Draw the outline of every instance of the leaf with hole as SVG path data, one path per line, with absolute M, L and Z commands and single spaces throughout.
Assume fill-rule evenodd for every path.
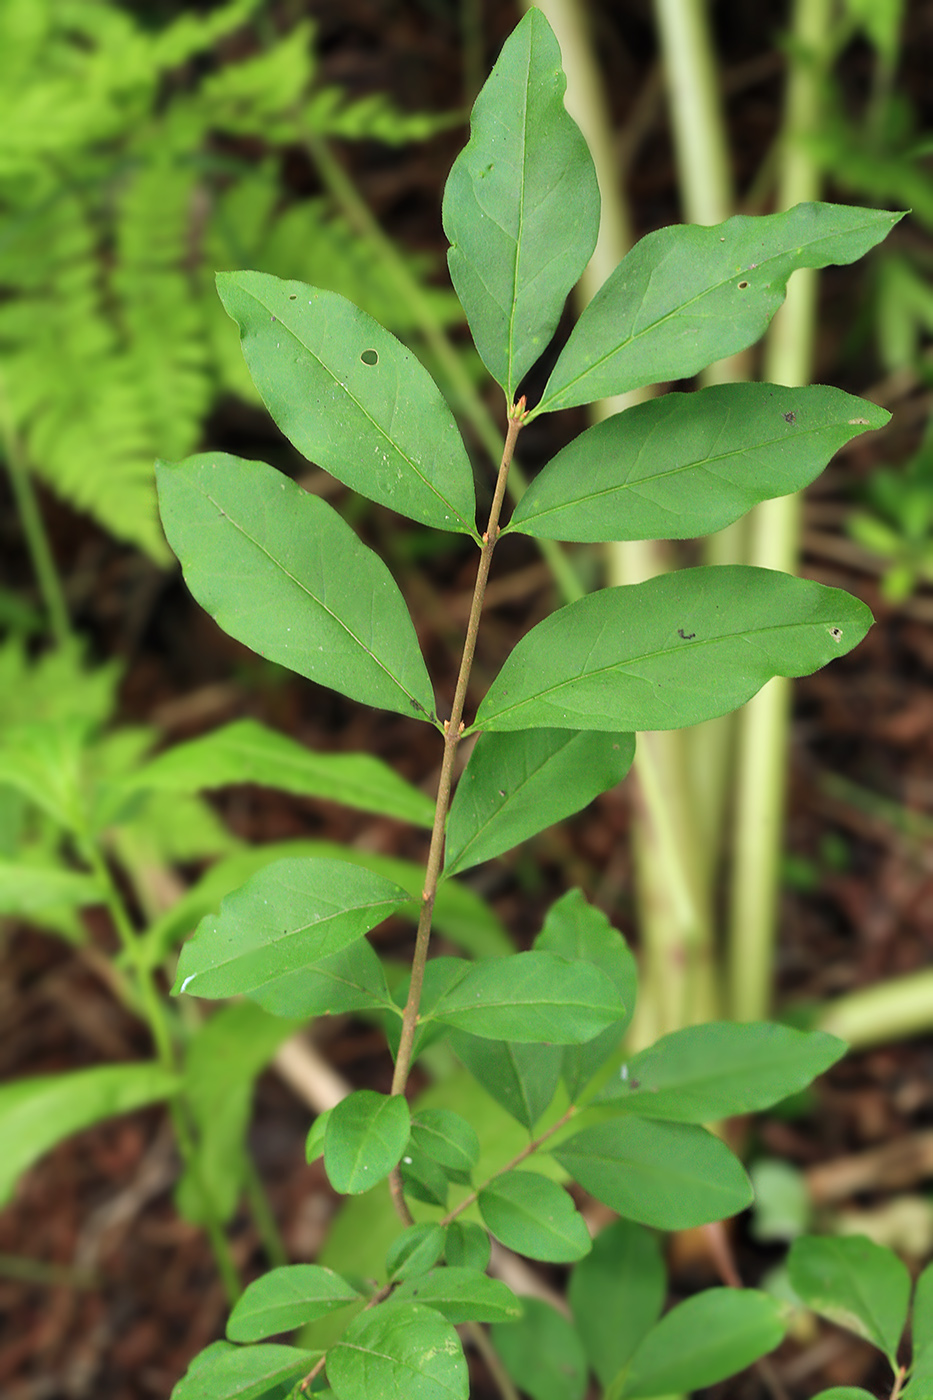
M 227 1323 L 227 1336 L 231 1341 L 243 1343 L 253 1342 L 281 1333 L 291 1332 L 306 1323 L 358 1300 L 361 1294 L 334 1270 L 311 1264 L 295 1264 L 275 1268 L 251 1282 L 234 1306 Z
M 448 818 L 444 874 L 450 875 L 497 856 L 587 806 L 599 794 L 621 782 L 631 766 L 635 745 L 634 734 L 607 734 L 551 729 L 480 735 L 457 787 Z
M 511 403 L 520 381 L 548 345 L 556 329 L 566 297 L 582 273 L 594 249 L 599 228 L 600 200 L 593 162 L 584 139 L 563 104 L 566 82 L 557 41 L 541 10 L 531 8 L 511 34 L 472 109 L 470 139 L 450 170 L 444 197 L 442 222 L 451 246 L 448 257 L 451 279 L 463 305 L 480 357 Z
M 737 565 L 678 570 L 640 584 L 600 590 L 560 609 L 527 633 L 513 650 L 481 702 L 473 729 L 500 730 L 564 726 L 608 731 L 669 729 L 692 725 L 728 712 L 750 699 L 772 676 L 804 676 L 852 649 L 865 635 L 872 620 L 868 607 L 845 592 L 762 568 Z
M 196 455 L 176 464 L 158 462 L 156 471 L 163 525 L 192 594 L 226 632 L 262 656 L 365 704 L 429 721 L 434 713 L 433 691 L 404 600 L 382 559 L 365 547 L 333 508 L 265 464 L 218 453 Z
M 410 1134 L 410 1112 L 404 1096 L 387 1096 L 371 1090 L 357 1090 L 332 1108 L 326 1127 L 324 1145 L 325 1170 L 334 1189 L 343 1194 L 354 1195 L 368 1190 L 386 1177 L 399 1162 Z
M 466 450 L 448 406 L 434 382 L 414 354 L 369 315 L 337 293 L 260 272 L 217 273 L 217 288 L 225 309 L 240 328 L 242 350 L 254 382 L 278 427 L 303 455 L 364 496 L 435 529 L 464 532 L 476 538 L 473 474 Z

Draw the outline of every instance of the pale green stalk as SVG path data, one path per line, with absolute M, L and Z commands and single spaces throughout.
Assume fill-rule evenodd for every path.
M 847 1041 L 852 1048 L 865 1048 L 897 1038 L 929 1033 L 933 1028 L 933 970 L 925 970 L 884 982 L 879 985 L 845 995 L 828 1004 L 817 1017 L 816 1026 Z
M 790 682 L 780 678 L 771 681 L 740 713 L 728 953 L 730 1014 L 739 1021 L 763 1019 L 768 1016 L 773 978 L 773 954 L 777 923 L 788 752 Z M 789 70 L 779 176 L 778 209 L 819 198 L 821 178 L 802 138 L 819 123 L 823 66 L 829 52 L 832 0 L 795 0 L 792 33 L 794 49 L 809 57 L 792 62 Z M 765 345 L 764 380 L 793 386 L 807 384 L 811 374 L 814 343 L 817 280 L 815 270 L 803 269 L 793 273 L 786 301 L 774 318 Z M 799 547 L 801 502 L 799 496 L 788 496 L 760 504 L 750 516 L 750 562 L 761 567 L 795 573 Z

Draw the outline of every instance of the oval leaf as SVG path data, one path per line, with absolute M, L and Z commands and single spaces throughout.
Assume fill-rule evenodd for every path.
M 319 963 L 273 977 L 249 995 L 272 1015 L 302 1021 L 325 1015 L 335 1015 L 362 1009 L 383 1009 L 393 1005 L 380 960 L 367 939 L 361 938 Z
M 451 278 L 467 316 L 477 349 L 490 373 L 512 401 L 519 382 L 551 341 L 567 296 L 591 257 L 599 229 L 600 199 L 593 162 L 584 139 L 563 105 L 566 83 L 556 38 L 541 10 L 531 8 L 511 34 L 472 109 L 470 141 L 454 163 L 446 185 L 443 207 L 443 227 L 452 245 L 448 257 Z
M 552 1155 L 582 1187 L 624 1217 L 660 1229 L 673 1230 L 689 1228 L 734 1215 L 748 1206 L 753 1196 L 750 1184 L 740 1163 L 723 1143 L 700 1127 L 630 1118 L 621 1118 L 595 1124 L 571 1136 L 553 1149 Z
M 331 506 L 266 465 L 220 453 L 196 455 L 176 464 L 158 462 L 156 471 L 163 525 L 192 594 L 224 630 L 262 656 L 360 702 L 426 720 L 434 715 L 433 691 L 404 600 L 383 561 L 363 545 Z
M 445 1237 L 445 1228 L 437 1223 L 422 1222 L 411 1226 L 395 1239 L 387 1252 L 386 1261 L 386 1270 L 389 1278 L 415 1278 L 423 1276 L 436 1264 L 444 1249 Z
M 594 797 L 621 782 L 632 764 L 635 740 L 633 734 L 598 734 L 567 730 L 551 729 L 480 735 L 456 790 L 447 824 L 445 874 L 458 872 L 496 856 L 588 805 Z
M 778 1302 L 762 1292 L 729 1288 L 709 1288 L 672 1309 L 644 1338 L 619 1381 L 609 1387 L 607 1400 L 677 1394 L 707 1387 L 739 1372 L 779 1345 L 785 1333 Z
M 623 1010 L 621 999 L 606 974 L 583 962 L 573 963 L 552 953 L 525 952 L 506 959 L 495 959 L 473 964 L 455 986 L 440 999 L 431 1012 L 432 1018 L 487 1039 L 570 1044 L 586 1042 L 620 1018 Z
M 472 1125 L 458 1113 L 447 1109 L 425 1109 L 416 1114 L 412 1121 L 412 1139 L 425 1154 L 448 1171 L 468 1176 L 480 1156 L 480 1142 Z
M 399 1304 L 389 1303 L 358 1316 L 327 1355 L 327 1378 L 338 1400 L 433 1400 L 467 1400 L 469 1387 L 465 1357 L 454 1327 L 436 1310 L 404 1302 Z
M 720 530 L 764 500 L 794 492 L 811 483 L 842 444 L 870 428 L 880 428 L 891 416 L 875 405 L 827 386 L 787 389 L 769 384 L 737 383 L 710 387 L 691 394 L 670 393 L 615 415 L 584 431 L 542 469 L 518 504 L 507 529 L 542 538 L 584 542 L 692 538 Z
M 870 1342 L 886 1354 L 893 1368 L 897 1370 L 897 1350 L 906 1321 L 911 1287 L 910 1276 L 903 1262 L 891 1251 L 862 1236 L 836 1237 L 805 1236 L 794 1241 L 788 1259 L 791 1285 L 801 1300 L 820 1315 Z
M 410 1132 L 410 1115 L 407 1102 L 402 1095 L 386 1096 L 367 1089 L 354 1092 L 332 1108 L 325 1130 L 324 1159 L 326 1173 L 335 1190 L 343 1194 L 358 1194 L 368 1190 L 387 1176 L 398 1163 L 404 1151 Z
M 581 1343 L 570 1321 L 549 1304 L 533 1297 L 523 1298 L 523 1318 L 508 1325 L 493 1327 L 491 1335 L 494 1348 L 512 1379 L 531 1400 L 583 1400 L 587 1387 L 587 1364 Z
M 842 1057 L 847 1047 L 843 1041 L 821 1032 L 804 1032 L 770 1022 L 739 1024 L 722 1022 L 688 1027 L 665 1036 L 624 1064 L 618 1077 L 597 1096 L 596 1102 L 610 1101 L 648 1117 L 705 1124 L 721 1118 L 762 1110 L 803 1089 L 818 1075 Z
M 522 1304 L 505 1284 L 473 1268 L 447 1266 L 416 1278 L 404 1280 L 393 1296 L 397 1300 L 406 1299 L 434 1309 L 456 1326 L 469 1321 L 492 1323 L 500 1323 L 518 1319 L 522 1314 Z
M 410 898 L 404 890 L 370 871 L 343 861 L 324 859 L 283 859 L 264 868 L 222 901 L 219 914 L 205 916 L 192 939 L 182 949 L 173 992 L 216 998 L 240 994 L 255 995 L 284 974 L 321 963 L 360 938 Z
M 744 703 L 773 676 L 805 676 L 855 646 L 872 624 L 866 605 L 840 590 L 747 565 L 678 570 L 637 585 L 601 590 L 560 609 L 530 631 L 514 649 L 481 703 L 473 728 L 495 730 L 564 726 L 600 730 L 657 730 L 689 726 L 725 713 Z
M 628 1361 L 643 1338 L 660 1316 L 667 1290 L 667 1276 L 658 1238 L 645 1229 L 629 1221 L 617 1220 L 599 1233 L 594 1241 L 592 1252 L 572 1271 L 568 1291 L 568 1300 L 589 1360 L 603 1386 L 607 1386 Z
M 558 1085 L 564 1051 L 559 1045 L 535 1043 L 527 1044 L 486 1039 L 454 1030 L 448 1037 L 454 1053 L 487 1093 L 530 1132 L 551 1103 Z
M 505 1246 L 527 1257 L 548 1262 L 573 1262 L 584 1257 L 591 1249 L 591 1239 L 585 1223 L 566 1190 L 557 1183 L 532 1171 L 511 1171 L 493 1179 L 479 1194 L 478 1205 L 484 1222 L 492 1234 Z
M 439 529 L 476 535 L 473 474 L 466 450 L 447 404 L 419 360 L 373 318 L 339 294 L 255 271 L 218 273 L 217 288 L 225 309 L 240 328 L 242 350 L 252 378 L 276 424 L 301 453 L 351 488 L 405 516 Z
M 25 1078 L 0 1086 L 0 1140 L 4 1144 L 0 1160 L 0 1205 L 9 1201 L 19 1175 L 54 1145 L 78 1131 L 119 1114 L 171 1097 L 179 1088 L 179 1080 L 154 1062 L 141 1062 Z
M 716 360 L 733 354 L 757 341 L 784 298 L 790 272 L 801 267 L 818 268 L 855 261 L 884 238 L 903 215 L 849 206 L 810 203 L 768 216 L 737 216 L 718 226 L 680 225 L 647 234 L 625 257 L 581 315 L 553 371 L 534 415 L 624 393 L 635 387 L 689 377 Z
M 172 1391 L 172 1400 L 260 1400 L 311 1369 L 322 1353 L 276 1344 L 267 1344 L 240 1348 L 224 1343 L 215 1343 L 192 1361 L 186 1374 Z
M 360 1293 L 332 1269 L 310 1264 L 294 1264 L 273 1269 L 250 1284 L 236 1303 L 227 1322 L 227 1337 L 234 1342 L 252 1342 L 281 1333 L 288 1332 L 359 1299 Z
M 488 1268 L 491 1255 L 490 1239 L 485 1229 L 473 1222 L 455 1220 L 447 1228 L 445 1244 L 445 1256 L 448 1266 L 453 1269 L 462 1268 L 482 1273 Z

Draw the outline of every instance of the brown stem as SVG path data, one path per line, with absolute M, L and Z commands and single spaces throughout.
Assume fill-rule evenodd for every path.
M 449 720 L 445 724 L 445 743 L 414 952 L 411 977 L 391 1091 L 393 1095 L 404 1093 L 410 1071 L 414 1038 L 418 1018 L 435 901 L 443 857 L 445 824 L 449 805 L 455 756 L 463 726 L 462 717 L 474 655 L 481 612 L 492 556 L 499 532 L 499 520 L 514 447 L 525 418 L 525 400 L 523 396 L 510 412 L 508 428 L 486 531 L 484 535 L 460 667 Z M 403 1196 L 400 1175 L 396 1167 L 389 1182 L 397 1214 L 407 1225 L 412 1222 Z

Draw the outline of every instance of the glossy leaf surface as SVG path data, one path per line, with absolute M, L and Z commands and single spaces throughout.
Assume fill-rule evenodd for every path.
M 591 1239 L 585 1223 L 566 1190 L 557 1183 L 533 1171 L 512 1170 L 495 1178 L 479 1193 L 478 1204 L 484 1222 L 492 1234 L 504 1245 L 522 1255 L 547 1262 L 568 1263 L 583 1258 L 591 1249 Z
M 599 226 L 600 200 L 592 158 L 580 131 L 563 106 L 566 83 L 556 38 L 541 10 L 531 9 L 512 32 L 473 107 L 470 140 L 455 162 L 448 177 L 443 206 L 443 226 L 452 246 L 447 256 L 452 280 L 466 313 L 476 346 L 489 371 L 512 402 L 519 382 L 553 338 L 565 299 L 585 267 L 595 247 Z
M 252 783 L 303 796 L 316 797 L 429 828 L 433 819 L 433 804 L 423 793 L 400 778 L 388 765 L 367 754 L 334 754 L 313 752 L 286 735 L 248 718 L 221 727 L 202 737 L 172 747 L 138 769 L 130 779 L 131 786 L 175 792 L 192 792 L 234 784 Z
M 219 915 L 203 918 L 194 937 L 182 949 L 173 992 L 209 997 L 223 997 L 240 994 L 254 995 L 282 975 L 320 963 L 350 945 L 409 899 L 406 892 L 378 875 L 346 862 L 323 859 L 316 860 L 284 859 L 265 867 L 221 903 Z
M 530 1132 L 552 1101 L 559 1082 L 563 1050 L 559 1045 L 511 1042 L 487 1039 L 454 1030 L 450 1035 L 450 1043 L 455 1053 L 472 1075 L 497 1102 Z
M 785 1328 L 780 1316 L 780 1305 L 768 1295 L 749 1289 L 709 1288 L 678 1305 L 657 1323 L 634 1353 L 622 1376 L 607 1389 L 607 1400 L 668 1395 L 708 1387 L 740 1371 L 775 1348 L 783 1339 Z
M 583 1400 L 587 1386 L 587 1364 L 579 1338 L 569 1320 L 549 1304 L 533 1297 L 523 1298 L 523 1318 L 507 1326 L 494 1326 L 491 1333 L 493 1345 L 512 1379 L 531 1400 Z
M 498 855 L 588 805 L 594 797 L 621 782 L 631 766 L 635 742 L 633 734 L 599 734 L 567 730 L 553 729 L 480 734 L 455 793 L 447 824 L 445 874 L 456 873 Z
M 759 217 L 737 216 L 718 226 L 682 225 L 663 228 L 641 239 L 618 266 L 581 315 L 551 375 L 536 414 L 625 393 L 634 387 L 693 376 L 701 369 L 758 341 L 784 297 L 788 278 L 794 269 L 854 262 L 887 235 L 902 215 L 844 205 L 800 204 L 786 212 Z
M 466 450 L 446 401 L 418 359 L 376 320 L 339 294 L 260 272 L 218 273 L 217 289 L 227 312 L 240 328 L 242 350 L 253 380 L 277 425 L 301 453 L 351 488 L 401 514 L 438 529 L 475 534 L 473 476 Z
M 672 1032 L 634 1056 L 597 1097 L 597 1102 L 610 1101 L 648 1117 L 706 1124 L 730 1116 L 762 1110 L 806 1087 L 814 1078 L 843 1056 L 847 1047 L 843 1041 L 821 1032 L 804 1032 L 773 1023 L 713 1022 Z
M 280 1393 L 278 1389 L 310 1370 L 319 1358 L 320 1353 L 277 1344 L 265 1344 L 247 1347 L 235 1347 L 225 1343 L 215 1343 L 192 1361 L 185 1375 L 172 1391 L 172 1400 L 263 1400 L 267 1395 Z
M 761 568 L 738 565 L 679 570 L 640 584 L 600 590 L 558 610 L 527 633 L 512 651 L 479 708 L 474 728 L 500 730 L 563 726 L 609 731 L 671 729 L 695 724 L 728 712 L 744 703 L 775 675 L 796 676 L 808 674 L 855 647 L 872 623 L 868 607 L 843 591 Z
M 667 1290 L 667 1277 L 658 1238 L 643 1227 L 626 1220 L 617 1220 L 601 1231 L 594 1241 L 591 1253 L 576 1266 L 569 1277 L 568 1298 L 576 1325 L 591 1365 L 603 1386 L 607 1386 L 628 1361 L 643 1338 L 661 1314 Z
M 431 1011 L 434 1019 L 489 1039 L 528 1042 L 548 1041 L 559 1045 L 586 1042 L 619 1018 L 622 1010 L 620 998 L 606 975 L 586 963 L 572 963 L 554 954 L 529 952 L 474 964 Z
M 353 1195 L 368 1190 L 387 1176 L 400 1160 L 410 1133 L 410 1112 L 404 1096 L 387 1096 L 371 1090 L 358 1090 L 346 1097 L 331 1110 L 325 1133 L 324 1160 L 328 1178 L 337 1192 Z
M 749 1181 L 740 1163 L 723 1143 L 700 1127 L 625 1117 L 592 1125 L 566 1139 L 551 1151 L 554 1157 L 582 1187 L 624 1217 L 649 1226 L 669 1230 L 684 1229 L 732 1216 L 746 1207 L 753 1197 Z
M 827 386 L 786 389 L 772 384 L 736 383 L 709 387 L 694 393 L 669 393 L 612 416 L 584 431 L 542 469 L 518 503 L 507 529 L 537 537 L 581 542 L 692 538 L 722 529 L 762 501 L 799 490 L 816 478 L 839 447 L 860 433 L 883 426 L 891 415 L 873 404 Z
M 512 1321 L 522 1315 L 522 1304 L 505 1284 L 473 1268 L 448 1266 L 430 1272 L 419 1277 L 405 1280 L 392 1296 L 398 1300 L 409 1300 L 435 1309 L 456 1326 L 468 1321 L 491 1323 Z
M 455 1329 L 437 1310 L 405 1302 L 396 1304 L 390 1302 L 358 1316 L 328 1354 L 327 1377 L 338 1400 L 454 1400 L 467 1400 L 469 1387 L 466 1363 Z
M 168 541 L 180 561 L 190 592 L 226 632 L 264 657 L 365 704 L 428 720 L 434 713 L 433 691 L 404 600 L 383 561 L 363 544 L 331 506 L 266 465 L 219 453 L 197 455 L 177 464 L 159 463 L 156 470 L 162 519 Z
M 891 1251 L 862 1236 L 834 1237 L 805 1236 L 794 1241 L 788 1259 L 791 1284 L 800 1299 L 816 1312 L 868 1341 L 885 1353 L 895 1369 L 897 1364 L 897 1348 L 906 1322 L 911 1287 L 909 1274 L 903 1262 Z
M 288 1332 L 359 1299 L 360 1295 L 354 1287 L 333 1270 L 312 1264 L 296 1264 L 274 1268 L 250 1283 L 233 1308 L 227 1324 L 227 1337 L 234 1342 L 252 1342 L 281 1333 Z
M 50 1148 L 77 1131 L 136 1108 L 166 1099 L 177 1091 L 180 1081 L 154 1062 L 140 1062 L 24 1078 L 0 1086 L 0 1140 L 4 1144 L 0 1162 L 0 1205 L 9 1201 L 19 1175 Z

